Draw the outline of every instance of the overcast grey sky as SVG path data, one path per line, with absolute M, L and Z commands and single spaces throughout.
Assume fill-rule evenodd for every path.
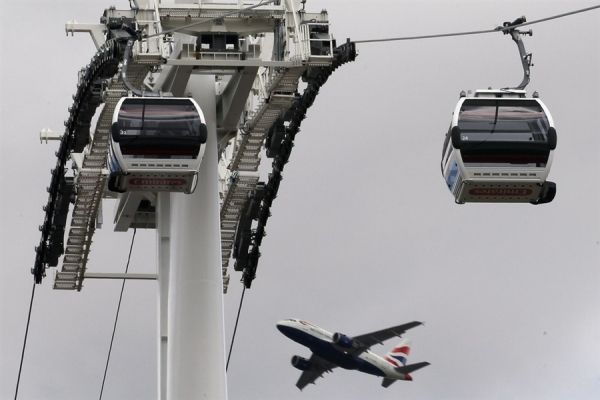
M 246 297 L 228 377 L 230 399 L 545 399 L 600 399 L 600 218 L 600 156 L 600 10 L 532 26 L 534 35 L 525 39 L 535 65 L 528 91 L 537 90 L 553 115 L 558 133 L 558 145 L 550 178 L 558 184 L 557 198 L 549 205 L 455 204 L 441 177 L 439 165 L 443 138 L 460 90 L 516 85 L 522 77 L 516 47 L 506 35 L 498 34 L 392 43 L 360 45 L 358 60 L 337 70 L 321 91 L 302 126 L 269 221 L 256 281 Z M 2 274 L 0 290 L 0 399 L 13 398 L 32 279 L 30 273 L 48 184 L 57 144 L 39 145 L 38 131 L 45 126 L 61 131 L 80 70 L 96 51 L 88 35 L 65 37 L 64 22 L 74 18 L 81 22 L 97 22 L 105 7 L 128 8 L 128 2 L 99 0 L 19 1 L 1 0 L 1 88 L 0 195 Z M 120 286 L 119 282 L 87 282 L 82 293 L 52 291 L 50 275 L 37 290 L 20 391 L 20 399 L 90 399 L 98 396 Z M 414 1 L 308 0 L 306 8 L 315 12 L 327 7 L 337 41 L 491 28 L 525 14 L 531 20 L 599 3 L 594 0 Z M 413 344 L 411 361 L 429 361 L 433 365 L 414 374 L 414 382 L 399 382 L 385 390 L 377 378 L 339 369 L 300 393 L 294 385 L 300 373 L 288 363 L 293 353 L 308 357 L 309 351 L 284 337 L 274 328 L 277 320 L 291 317 L 304 318 L 332 331 L 355 335 L 415 319 L 427 324 L 408 332 Z M 156 307 L 154 282 L 128 282 L 103 399 L 156 399 Z M 123 271 L 132 232 L 113 233 L 110 225 L 113 205 L 105 202 L 105 227 L 96 233 L 89 267 L 90 271 Z M 131 272 L 154 272 L 154 231 L 139 231 L 131 263 Z M 241 289 L 236 272 L 225 299 L 227 338 L 231 336 Z M 382 354 L 395 344 L 393 340 L 372 350 Z

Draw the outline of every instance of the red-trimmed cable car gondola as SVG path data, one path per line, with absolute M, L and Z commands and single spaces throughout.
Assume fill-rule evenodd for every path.
M 523 16 L 511 23 L 507 22 L 497 29 L 511 36 L 518 47 L 524 74 L 522 82 L 514 89 L 478 90 L 472 97 L 462 93 L 454 111 L 452 121 L 444 142 L 441 165 L 442 174 L 457 203 L 476 202 L 507 202 L 540 204 L 552 202 L 556 192 L 556 184 L 547 180 L 557 142 L 557 134 L 551 114 L 535 92 L 533 97 L 527 97 L 524 89 L 530 80 L 531 54 L 527 54 L 520 36 L 531 33 L 515 29 L 526 21 Z
M 194 190 L 201 161 L 204 153 L 207 136 L 206 122 L 202 111 L 196 102 L 190 98 L 156 97 L 124 97 L 117 103 L 113 116 L 109 158 L 109 189 L 116 192 L 135 191 L 166 191 L 190 193 Z
M 546 180 L 548 176 L 557 139 L 552 117 L 544 104 L 538 98 L 526 98 L 524 91 L 488 91 L 477 91 L 473 97 L 461 97 L 454 112 L 453 119 L 444 143 L 442 159 L 442 172 L 445 180 L 457 203 L 474 202 L 526 202 L 534 204 L 548 203 L 553 200 L 556 190 L 555 184 Z

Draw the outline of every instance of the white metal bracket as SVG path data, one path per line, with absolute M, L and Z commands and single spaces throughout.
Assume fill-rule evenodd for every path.
M 63 134 L 61 133 L 55 132 L 48 128 L 45 128 L 40 131 L 40 143 L 44 143 L 44 140 L 47 144 L 49 140 L 61 140 L 63 136 Z
M 73 20 L 66 23 L 65 25 L 65 29 L 67 36 L 71 32 L 72 37 L 75 32 L 88 32 L 91 36 L 94 43 L 98 50 L 105 42 L 106 25 L 102 24 L 89 24 L 79 23 Z
M 157 280 L 157 274 L 132 273 L 94 273 L 86 272 L 84 275 L 86 279 L 123 279 L 146 280 Z

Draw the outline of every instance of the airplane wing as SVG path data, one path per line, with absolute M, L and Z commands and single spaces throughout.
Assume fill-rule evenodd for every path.
M 359 345 L 363 351 L 376 344 L 381 344 L 385 341 L 393 337 L 402 335 L 408 330 L 415 327 L 424 324 L 418 321 L 414 321 L 408 323 L 373 332 L 362 335 L 354 336 L 353 338 Z
M 297 387 L 301 390 L 309 384 L 313 383 L 326 372 L 330 372 L 334 368 L 338 366 L 318 356 L 313 353 L 309 360 L 310 364 L 310 368 L 302 372 L 301 376 L 296 384 Z

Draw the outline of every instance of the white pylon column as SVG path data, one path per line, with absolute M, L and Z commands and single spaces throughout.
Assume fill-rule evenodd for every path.
M 194 76 L 194 86 L 201 88 L 194 97 L 202 109 L 207 122 L 208 136 L 205 152 L 198 177 L 198 183 L 194 193 L 188 195 L 179 193 L 171 194 L 171 237 L 168 316 L 167 375 L 167 400 L 193 400 L 198 399 L 227 400 L 225 364 L 224 315 L 223 305 L 218 184 L 218 163 L 216 129 L 216 100 L 214 76 Z
M 157 363 L 158 367 L 157 380 L 157 386 L 158 400 L 167 400 L 167 355 L 168 333 L 168 295 L 169 281 L 170 259 L 170 238 L 171 234 L 170 219 L 170 192 L 157 193 L 156 210 L 156 216 L 158 275 L 158 296 L 157 300 L 158 306 L 158 324 Z

